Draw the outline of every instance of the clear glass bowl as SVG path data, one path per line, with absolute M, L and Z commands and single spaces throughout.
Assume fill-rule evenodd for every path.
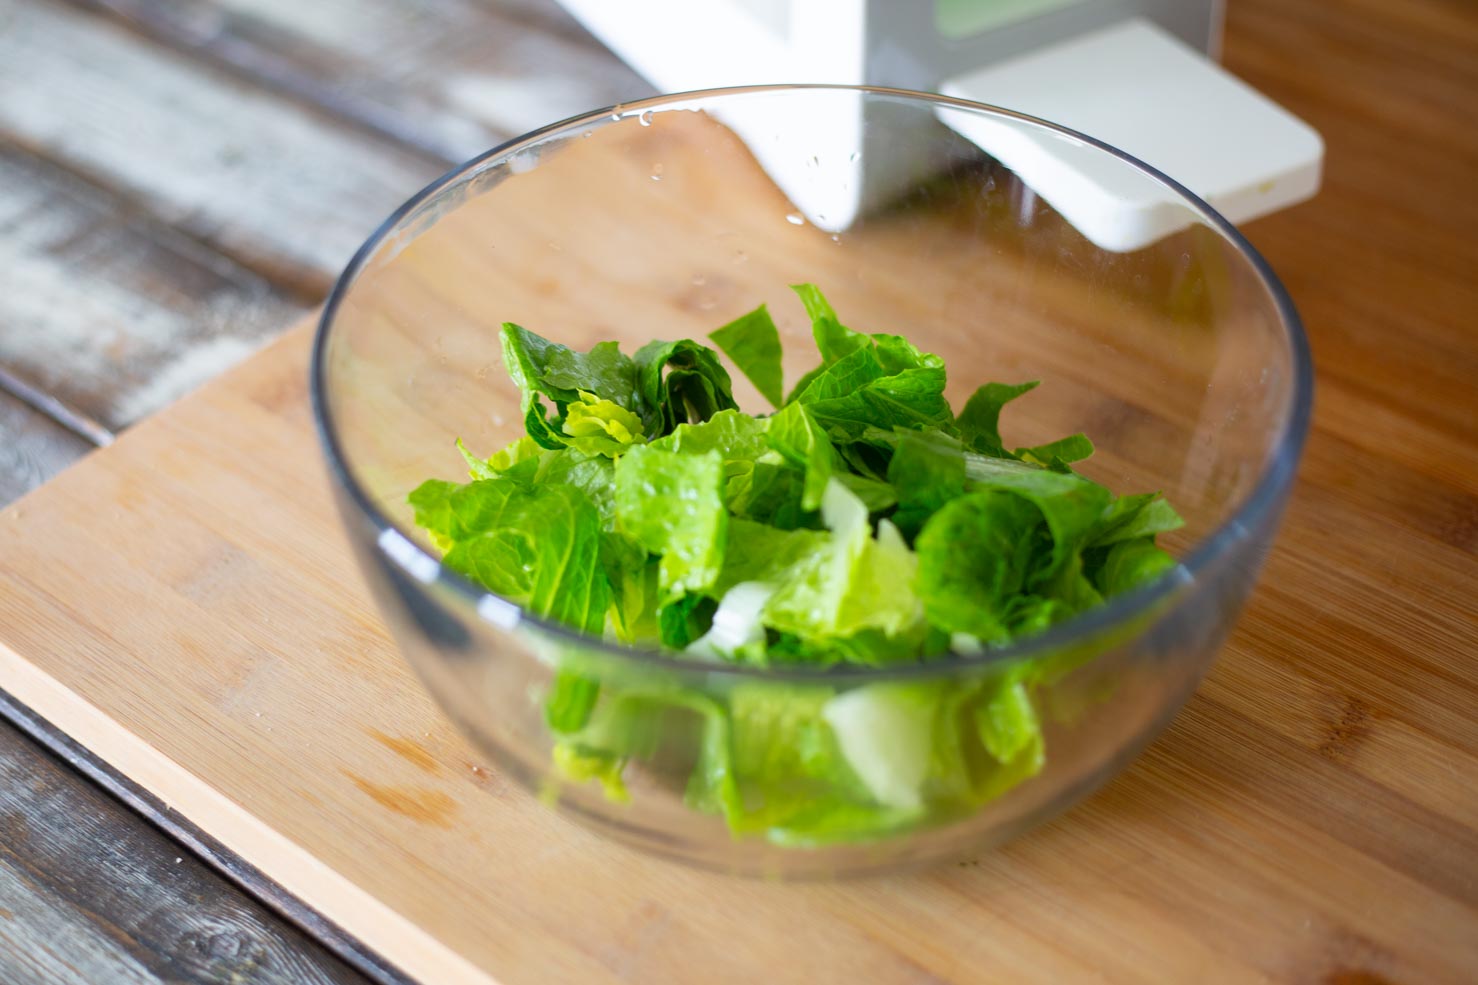
M 399 209 L 359 251 L 335 287 L 321 320 L 312 372 L 314 407 L 349 538 L 402 651 L 449 714 L 497 763 L 551 805 L 626 843 L 693 863 L 736 872 L 812 877 L 875 871 L 981 851 L 1056 815 L 1111 777 L 1163 728 L 1202 678 L 1249 593 L 1288 494 L 1309 420 L 1312 380 L 1306 342 L 1286 293 L 1244 238 L 1204 203 L 1147 166 L 1079 135 L 1006 111 L 913 92 L 835 87 L 760 87 L 655 98 L 558 123 L 501 146 L 438 180 Z M 1008 649 L 885 670 L 782 671 L 703 663 L 619 647 L 545 623 L 444 568 L 407 507 L 406 494 L 428 477 L 465 481 L 454 438 L 487 455 L 521 434 L 518 393 L 502 366 L 497 327 L 507 319 L 577 348 L 616 338 L 627 352 L 655 338 L 705 338 L 708 332 L 764 301 L 780 323 L 791 381 L 815 360 L 804 315 L 785 285 L 817 282 L 852 327 L 900 333 L 946 359 L 955 408 L 982 382 L 1041 379 L 1042 387 L 1009 407 L 1002 425 L 1009 443 L 1027 445 L 1083 430 L 1099 450 L 1080 470 L 1117 492 L 1161 490 L 1189 522 L 1162 541 L 1183 563 L 1153 584 Z M 568 783 L 553 767 L 543 702 L 554 664 L 578 659 L 582 673 L 611 685 L 598 700 L 635 688 L 697 695 L 723 709 L 739 689 L 823 688 L 838 693 L 900 679 L 970 688 L 1028 660 L 1050 667 L 1030 693 L 1046 739 L 1042 771 L 971 809 L 940 810 L 883 838 L 821 845 L 730 831 L 722 817 L 686 805 L 683 795 L 704 742 L 724 742 L 697 713 L 653 715 L 650 756 L 626 764 L 629 803 L 610 799 L 598 783 Z M 736 373 L 736 395 L 748 410 L 762 405 Z

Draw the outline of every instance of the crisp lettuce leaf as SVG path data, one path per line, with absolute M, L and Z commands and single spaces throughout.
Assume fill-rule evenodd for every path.
M 653 437 L 672 433 L 679 424 L 704 422 L 722 410 L 738 408 L 731 391 L 731 381 L 714 351 L 691 340 L 680 340 L 675 342 L 654 341 L 640 348 L 633 357 L 637 373 L 637 394 L 647 435 Z
M 1071 471 L 1065 467 L 1072 463 L 1090 458 L 1094 451 L 1093 443 L 1084 435 L 1080 433 L 1033 447 L 1017 448 L 1013 453 L 1015 457 L 1023 461 L 1060 471 Z
M 1003 643 L 1009 640 L 1008 609 L 1011 599 L 1022 591 L 1039 545 L 1032 533 L 1044 523 L 1041 512 L 1025 499 L 1008 492 L 987 490 L 969 493 L 946 503 L 925 523 L 915 543 L 919 567 L 918 588 L 929 622 L 951 634 L 966 634 L 988 643 Z
M 588 391 L 579 391 L 576 400 L 566 405 L 566 415 L 561 428 L 570 447 L 587 454 L 616 458 L 634 445 L 645 442 L 642 421 L 637 415 L 610 400 L 598 397 Z
M 1035 575 L 1037 581 L 1047 581 L 1059 574 L 1086 544 L 1112 498 L 1112 494 L 1105 488 L 1083 477 L 1034 467 L 1023 470 L 998 470 L 990 474 L 972 476 L 966 466 L 971 488 L 1008 492 L 1026 499 L 1040 510 L 1051 532 L 1053 541 L 1050 559 Z
M 843 358 L 855 350 L 867 345 L 869 341 L 867 336 L 849 329 L 841 324 L 834 310 L 822 293 L 814 284 L 797 284 L 790 287 L 801 300 L 812 322 L 813 335 L 824 365 L 829 365 Z
M 935 718 L 940 694 L 940 684 L 882 683 L 855 688 L 828 701 L 821 715 L 835 733 L 844 758 L 879 805 L 910 811 L 920 810 L 924 805 L 922 787 L 930 766 Z
M 1094 584 L 1105 597 L 1124 593 L 1154 580 L 1177 566 L 1175 558 L 1155 545 L 1151 537 L 1137 539 L 1121 541 L 1111 547 L 1094 577 Z
M 1090 547 L 1106 546 L 1127 540 L 1149 537 L 1181 528 L 1185 522 L 1168 502 L 1158 493 L 1118 497 L 1104 512 L 1089 542 Z
M 692 455 L 639 445 L 622 456 L 615 465 L 616 513 L 618 529 L 651 552 L 661 556 L 660 579 L 663 590 L 673 596 L 705 589 L 717 579 L 721 566 L 728 516 L 722 498 L 724 483 L 723 460 L 716 450 Z
M 826 488 L 821 511 L 830 533 L 812 553 L 787 568 L 765 611 L 766 624 L 780 633 L 789 633 L 805 641 L 842 640 L 872 629 L 886 637 L 906 636 L 921 631 L 924 611 L 914 585 L 918 562 L 894 526 L 886 520 L 880 522 L 876 539 L 871 534 L 867 507 L 841 483 L 833 480 Z
M 600 343 L 588 353 L 580 353 L 512 323 L 504 323 L 499 334 L 506 368 L 521 393 L 521 407 L 529 437 L 544 448 L 557 449 L 568 443 L 559 426 L 566 407 L 577 400 L 581 390 L 593 393 L 599 398 L 611 400 L 628 410 L 634 409 L 636 367 L 613 342 Z M 555 419 L 551 421 L 541 398 L 547 398 L 555 404 Z
M 786 461 L 779 453 L 772 451 L 742 465 L 726 461 L 726 475 L 725 502 L 734 517 L 762 520 L 769 525 L 784 530 L 816 525 L 814 506 L 808 510 L 804 504 L 807 472 Z
M 784 390 L 783 384 L 782 349 L 778 329 L 764 304 L 709 334 L 709 338 L 725 353 L 771 405 L 777 408 L 783 403 Z
M 964 493 L 966 478 L 964 453 L 959 439 L 940 431 L 918 431 L 902 428 L 897 431 L 898 440 L 888 467 L 888 481 L 897 496 L 898 508 L 893 520 L 906 537 L 914 538 L 926 520 L 947 503 Z
M 468 466 L 470 478 L 475 480 L 496 478 L 510 472 L 517 466 L 527 461 L 536 460 L 546 450 L 525 434 L 487 459 L 479 459 L 467 448 L 460 438 L 456 440 L 456 447 Z
M 589 393 L 629 411 L 635 408 L 636 364 L 620 351 L 617 342 L 600 342 L 585 353 L 552 344 L 547 347 L 541 381 L 543 391 L 562 404 L 573 403 L 579 393 Z
M 778 411 L 766 418 L 740 412 L 717 352 L 691 340 L 650 343 L 628 358 L 610 341 L 580 352 L 507 323 L 500 334 L 509 374 L 521 390 L 526 436 L 486 460 L 457 443 L 472 483 L 426 482 L 409 495 L 416 519 L 453 569 L 539 614 L 592 635 L 680 652 L 689 660 L 771 666 L 898 665 L 954 652 L 976 655 L 1047 628 L 1164 574 L 1176 564 L 1153 540 L 1184 522 L 1158 494 L 1117 497 L 1072 470 L 1094 450 L 1084 434 L 1008 451 L 999 430 L 1002 407 L 1037 384 L 979 386 L 957 417 L 945 399 L 945 364 L 900 335 L 852 331 L 813 284 L 793 287 L 811 321 L 820 364 L 796 383 L 785 403 L 780 334 L 763 305 L 709 335 Z M 1044 763 L 1041 694 L 1096 652 L 1086 645 L 927 683 L 878 683 L 856 688 L 772 681 L 683 684 L 659 663 L 610 665 L 566 643 L 545 642 L 539 652 L 555 673 L 543 704 L 556 773 L 573 783 L 597 782 L 614 801 L 631 797 L 624 775 L 632 761 L 679 781 L 692 809 L 721 815 L 735 835 L 758 835 L 783 846 L 872 840 L 964 814 L 1037 775 Z
M 571 486 L 582 492 L 596 509 L 605 530 L 615 529 L 615 473 L 613 460 L 603 455 L 587 453 L 574 448 L 567 448 L 559 451 L 546 452 L 537 459 L 537 468 L 528 484 L 531 489 L 559 486 Z
M 840 466 L 836 452 L 829 437 L 812 416 L 805 403 L 790 403 L 771 418 L 766 436 L 768 444 L 786 460 L 804 470 L 802 505 L 806 511 L 819 508 L 831 476 Z
M 792 569 L 825 547 L 829 536 L 824 532 L 805 529 L 784 530 L 739 518 L 729 520 L 721 573 L 711 591 L 717 597 L 721 597 L 735 585 L 746 582 L 760 582 L 775 585 Z
M 562 734 L 575 733 L 585 727 L 599 694 L 600 686 L 598 681 L 571 671 L 561 671 L 556 674 L 545 704 L 545 721 L 554 732 Z
M 967 448 L 983 454 L 999 457 L 1008 457 L 999 432 L 999 419 L 1001 411 L 1006 403 L 1023 395 L 1039 385 L 1039 380 L 1014 385 L 989 383 L 980 387 L 970 397 L 956 420 L 956 425 Z
M 502 478 L 459 485 L 435 480 L 423 484 L 409 496 L 418 523 L 446 550 L 445 564 L 488 589 L 527 606 L 533 612 L 591 633 L 600 633 L 610 599 L 610 586 L 599 564 L 600 516 L 588 498 L 573 486 L 555 486 L 535 494 L 517 482 Z
M 862 344 L 845 355 L 823 366 L 821 370 L 794 399 L 802 403 L 813 403 L 843 398 L 853 394 L 868 384 L 886 376 L 873 345 L 868 344 L 866 336 L 859 335 Z
M 817 386 L 826 382 L 827 375 L 818 378 L 799 399 L 807 404 L 811 415 L 832 434 L 849 441 L 859 441 L 870 428 L 953 429 L 953 414 L 944 395 L 946 376 L 944 369 L 934 368 L 907 369 L 897 374 L 877 377 L 835 397 L 807 399 Z
M 763 454 L 769 447 L 765 437 L 769 424 L 768 420 L 752 417 L 736 410 L 722 410 L 700 424 L 680 424 L 671 434 L 652 442 L 652 447 L 669 451 L 690 454 L 699 454 L 710 451 L 718 451 L 726 461 L 752 460 Z
M 886 375 L 893 375 L 911 369 L 945 369 L 943 359 L 934 354 L 923 352 L 902 336 L 883 333 L 876 333 L 871 336 L 878 359 Z

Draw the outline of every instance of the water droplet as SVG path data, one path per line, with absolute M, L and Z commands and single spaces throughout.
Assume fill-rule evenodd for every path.
M 698 286 L 703 286 L 706 282 L 706 276 L 700 273 L 693 275 L 692 280 L 693 285 Z
M 836 243 L 840 243 L 841 238 L 838 234 L 834 234 L 830 237 L 832 242 Z
M 652 125 L 654 115 L 652 110 L 645 110 L 639 115 L 638 119 L 641 126 L 648 127 Z
M 589 130 L 585 130 L 582 135 L 583 138 L 589 138 L 593 135 L 593 131 Z
M 552 251 L 558 253 L 563 252 L 563 248 L 557 241 L 549 241 L 546 246 Z
M 798 213 L 790 213 L 786 215 L 786 221 L 793 225 L 801 226 L 805 224 L 805 220 L 803 216 Z
M 659 173 L 650 175 L 651 180 L 659 182 L 662 180 L 662 176 Z
M 748 256 L 745 251 L 737 251 L 733 259 L 734 263 L 739 264 L 747 262 Z

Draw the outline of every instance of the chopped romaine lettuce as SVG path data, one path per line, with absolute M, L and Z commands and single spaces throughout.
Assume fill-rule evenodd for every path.
M 759 417 L 739 410 L 718 353 L 692 340 L 649 343 L 629 357 L 610 341 L 580 352 L 508 323 L 500 331 L 507 370 L 521 392 L 526 435 L 484 460 L 457 442 L 472 482 L 427 481 L 409 495 L 416 519 L 451 569 L 539 615 L 594 636 L 665 651 L 700 668 L 739 664 L 760 668 L 897 667 L 955 654 L 981 656 L 1158 578 L 1177 564 L 1154 540 L 1183 521 L 1158 493 L 1118 497 L 1072 468 L 1094 452 L 1084 434 L 1010 451 L 1000 433 L 1001 408 L 1038 385 L 985 383 L 956 416 L 945 399 L 945 364 L 898 334 L 858 332 L 845 325 L 815 285 L 794 286 L 811 323 L 819 364 L 785 396 L 780 331 L 763 305 L 709 335 L 775 410 Z M 624 772 L 634 760 L 683 774 L 688 805 L 723 817 L 732 832 L 793 846 L 864 840 L 960 816 L 1040 772 L 1047 754 L 1038 695 L 1093 654 L 1081 646 L 1006 665 L 982 660 L 944 675 L 857 685 L 816 673 L 814 683 L 718 674 L 668 677 L 643 665 L 596 661 L 580 648 L 542 638 L 537 649 L 555 671 L 543 704 L 557 773 L 571 783 L 597 782 L 613 801 L 630 798 Z

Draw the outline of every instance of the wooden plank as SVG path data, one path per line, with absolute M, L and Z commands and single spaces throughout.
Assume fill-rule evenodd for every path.
M 558 119 L 650 93 L 651 87 L 601 46 L 550 0 L 443 0 L 432 7 L 419 0 L 322 0 L 309 4 L 280 0 L 81 0 L 89 7 L 108 11 L 149 36 L 231 68 L 240 75 L 291 94 L 453 163 L 464 160 L 509 138 Z
M 301 304 L 282 296 L 270 283 L 203 245 L 147 217 L 108 194 L 11 147 L 0 146 L 0 369 L 114 432 L 162 406 L 250 352 L 303 311 Z
M 13 983 L 39 981 L 84 985 L 102 981 L 131 985 L 233 981 L 246 985 L 361 983 L 366 981 L 298 930 L 283 923 L 213 873 L 185 849 L 162 835 L 5 723 L 0 723 L 0 980 Z
M 8 503 L 33 489 L 91 450 L 89 443 L 4 392 L 0 392 L 0 505 Z
M 308 298 L 319 298 L 366 235 L 398 204 L 442 169 L 440 163 L 360 132 L 138 38 L 108 21 L 40 0 L 5 0 L 0 38 L 0 135 L 103 186 L 126 194 L 154 216 Z
M 408 971 L 433 981 L 651 980 L 856 979 L 1192 981 L 1463 981 L 1478 960 L 1478 803 L 1465 779 L 1478 757 L 1473 472 L 1474 434 L 1458 433 L 1429 396 L 1383 389 L 1381 361 L 1349 352 L 1379 335 L 1378 315 L 1350 311 L 1361 322 L 1324 336 L 1331 366 L 1299 486 L 1265 583 L 1215 672 L 1160 743 L 1081 809 L 998 852 L 933 872 L 831 886 L 776 886 L 676 868 L 614 846 L 550 812 L 466 746 L 393 653 L 340 541 L 305 407 L 306 334 L 298 332 L 161 414 L 0 519 L 0 680 L 324 913 L 356 931 Z M 970 325 L 995 292 L 1021 283 L 1008 251 L 984 268 L 958 246 L 971 223 L 935 224 L 923 208 L 870 224 L 844 246 L 786 221 L 784 200 L 696 119 L 636 131 L 659 142 L 579 141 L 520 177 L 522 194 L 467 207 L 376 271 L 383 325 L 355 354 L 384 360 L 384 387 L 368 373 L 358 408 L 386 441 L 410 431 L 428 451 L 385 484 L 419 480 L 455 431 L 484 447 L 513 428 L 488 325 L 507 316 L 574 340 L 647 330 L 697 334 L 765 294 L 790 334 L 801 328 L 777 285 L 815 273 L 838 297 L 866 294 L 883 328 L 921 303 Z M 989 331 L 941 331 L 942 351 L 1061 382 L 1073 373 L 1063 342 L 1102 343 L 1104 299 L 1053 283 L 1054 320 L 1005 309 Z M 1223 410 L 1213 400 L 1152 385 L 1165 357 L 1147 349 L 1117 375 L 1103 361 L 1075 370 L 1123 420 L 1102 451 L 1125 472 L 1154 471 L 1155 439 L 1187 416 Z M 1430 362 L 1443 392 L 1467 327 L 1466 278 L 1436 256 L 1431 278 L 1392 284 L 1410 293 L 1411 367 Z M 1356 292 L 1368 266 L 1328 267 L 1325 249 L 1261 225 L 1287 279 L 1315 294 Z M 1443 250 L 1412 224 L 1389 247 L 1393 255 Z M 558 179 L 592 153 L 609 155 L 587 187 Z M 1304 206 L 1306 222 L 1351 205 L 1354 191 Z M 1457 173 L 1438 168 L 1431 194 L 1463 194 Z M 461 378 L 485 379 L 486 403 L 458 399 Z M 1179 253 L 1130 259 L 1154 279 Z M 1406 161 L 1399 139 L 1384 150 L 1387 174 Z M 1184 335 L 1187 362 L 1216 355 Z M 1385 186 L 1353 180 L 1360 195 L 1381 197 Z

